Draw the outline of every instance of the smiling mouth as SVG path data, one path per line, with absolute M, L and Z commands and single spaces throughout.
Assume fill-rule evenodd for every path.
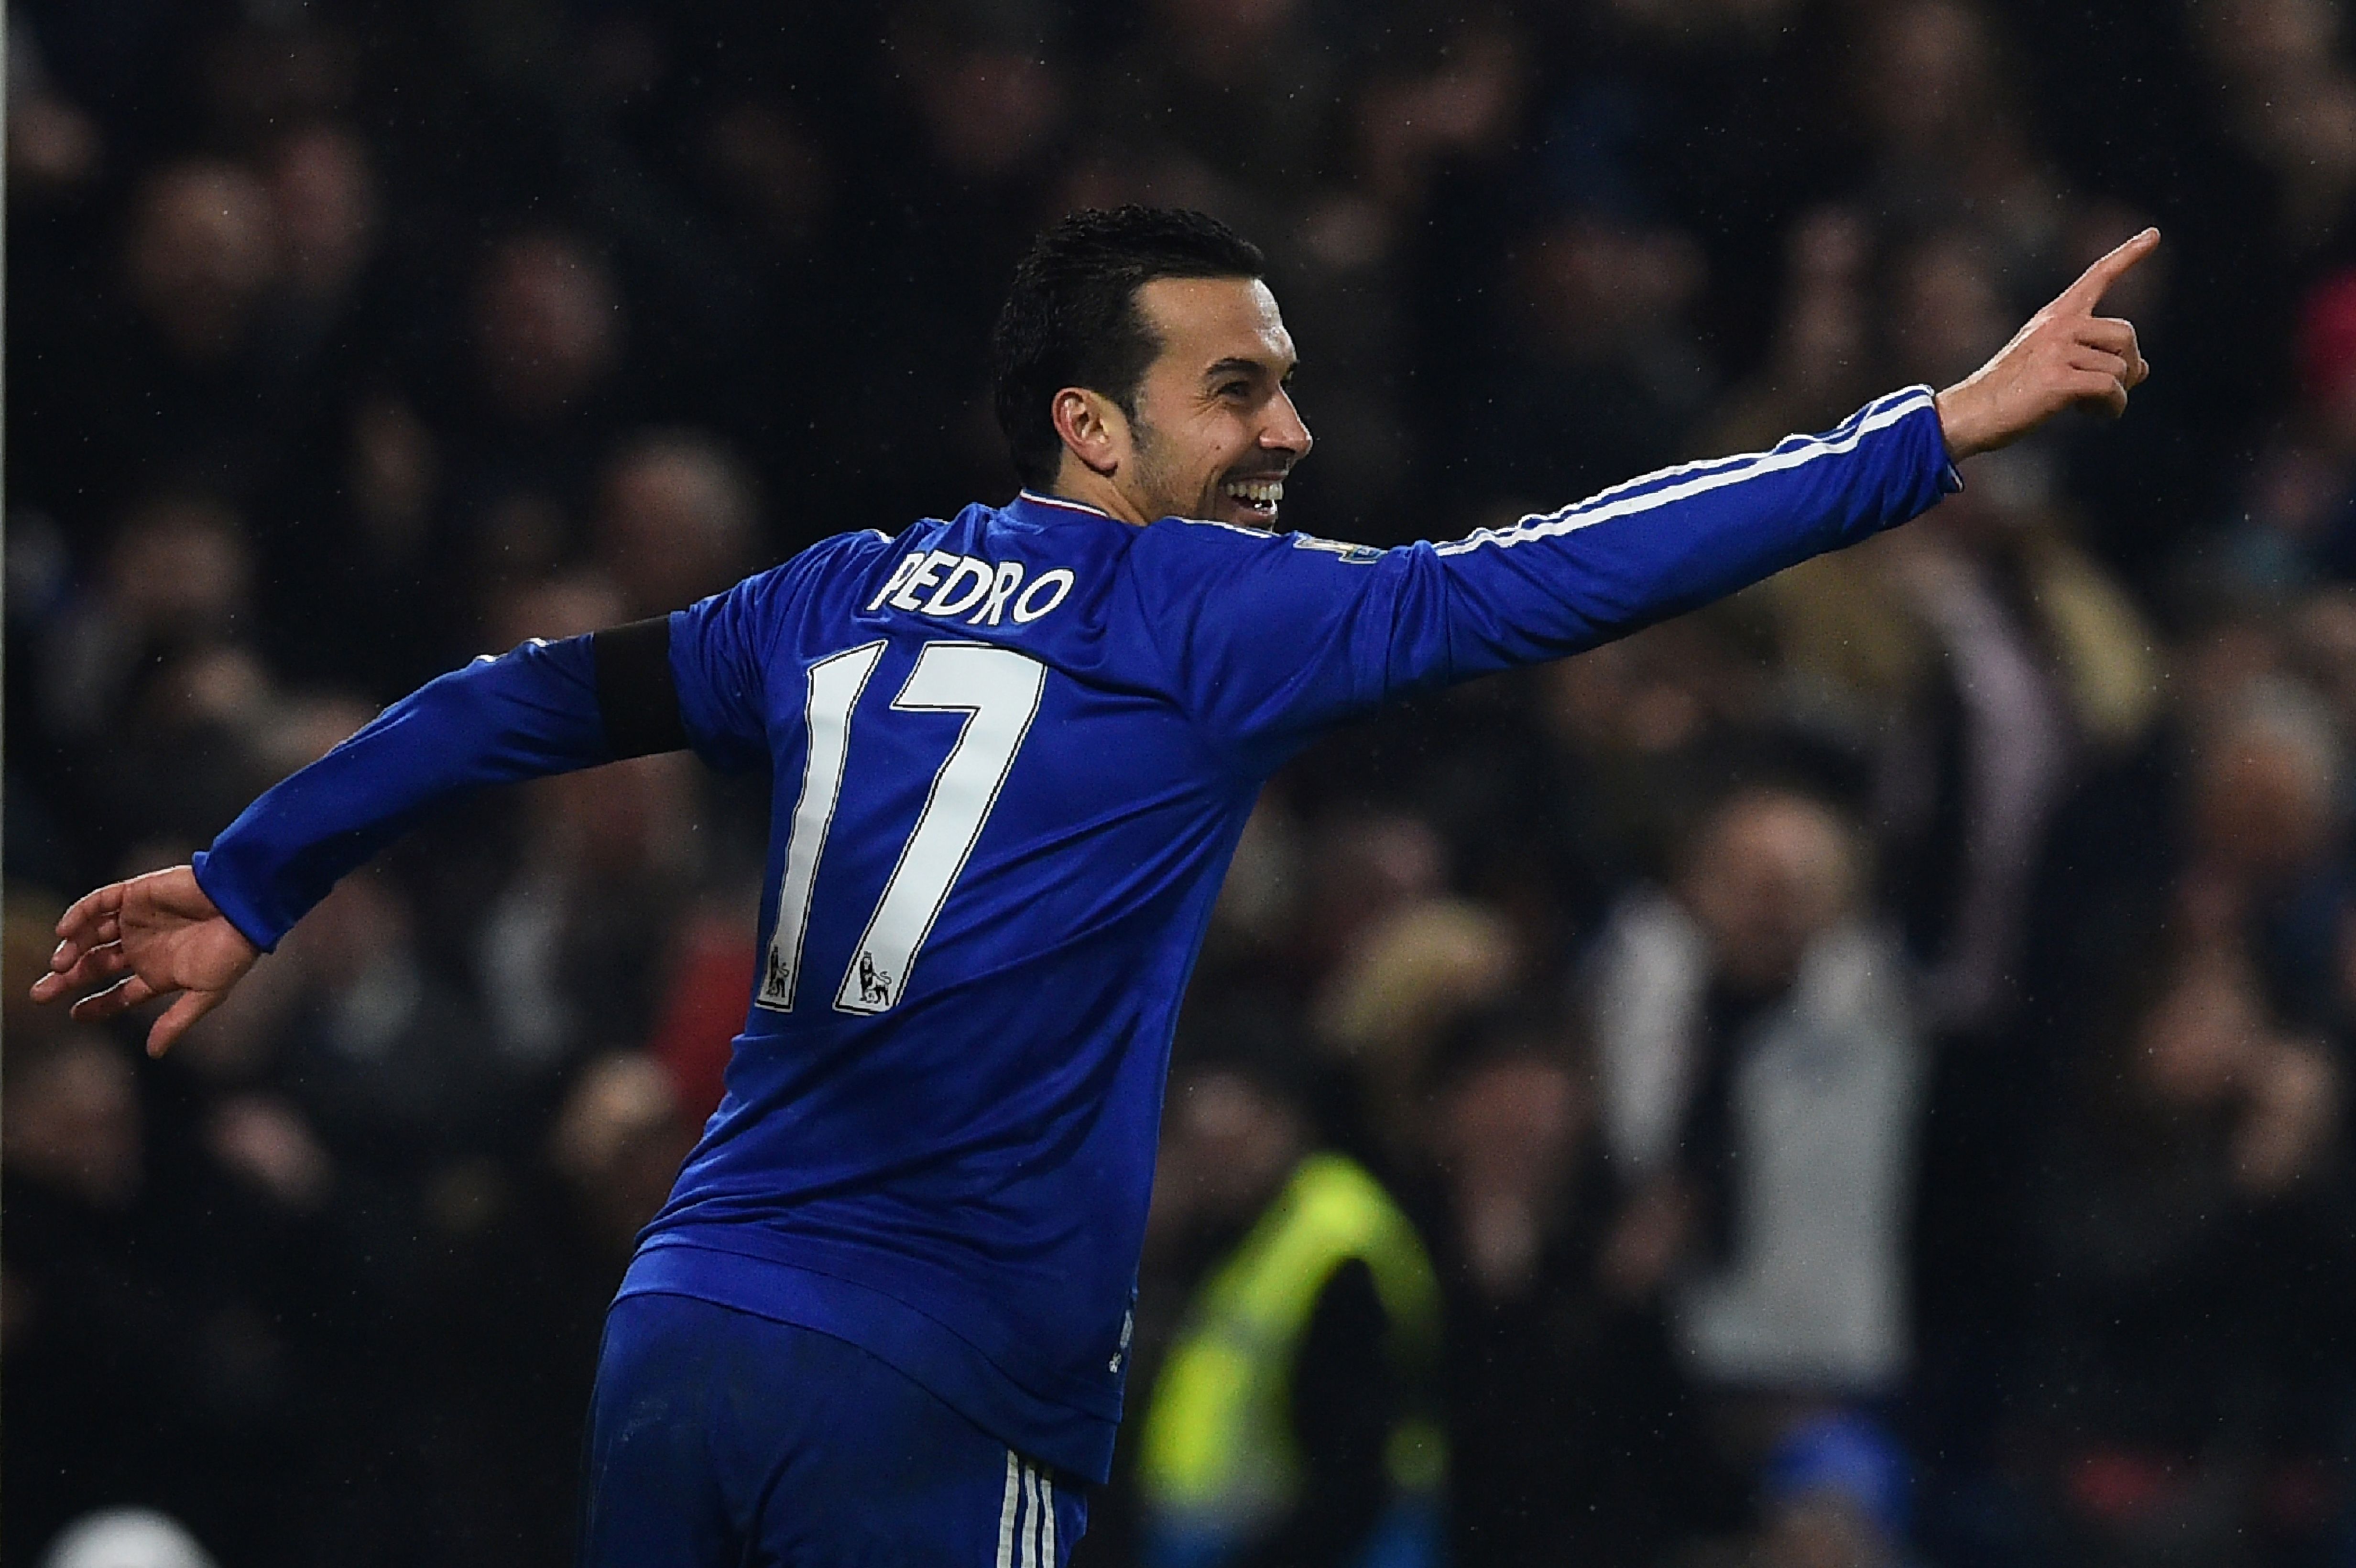
M 1262 527 L 1271 526 L 1275 520 L 1283 497 L 1285 482 L 1282 475 L 1262 475 L 1228 480 L 1222 484 L 1219 493 L 1251 522 Z

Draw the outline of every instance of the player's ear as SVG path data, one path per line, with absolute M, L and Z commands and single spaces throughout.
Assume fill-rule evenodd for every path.
M 1128 421 L 1117 404 L 1102 394 L 1084 388 L 1065 388 L 1056 393 L 1051 409 L 1054 425 L 1069 451 L 1091 471 L 1103 477 L 1114 475 L 1128 446 Z

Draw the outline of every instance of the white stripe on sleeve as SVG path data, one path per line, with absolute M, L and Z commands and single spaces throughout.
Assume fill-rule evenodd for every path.
M 1762 476 L 1803 466 L 1822 458 L 1853 451 L 1865 436 L 1892 425 L 1933 403 L 1928 388 L 1912 388 L 1870 405 L 1850 425 L 1826 437 L 1794 437 L 1768 453 L 1705 461 L 1644 475 L 1554 514 L 1532 515 L 1504 529 L 1483 528 L 1463 539 L 1436 546 L 1440 555 L 1463 554 L 1486 545 L 1507 547 L 1532 539 L 1560 536 L 1622 517 L 1638 514 Z

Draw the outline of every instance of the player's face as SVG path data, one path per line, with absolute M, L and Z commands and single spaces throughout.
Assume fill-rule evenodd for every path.
M 1132 450 L 1118 481 L 1142 517 L 1190 516 L 1267 529 L 1276 525 L 1286 475 L 1311 450 L 1312 439 L 1287 390 L 1297 359 L 1271 292 L 1258 281 L 1234 279 L 1158 279 L 1142 286 L 1138 303 L 1163 347 L 1142 379 L 1128 437 Z

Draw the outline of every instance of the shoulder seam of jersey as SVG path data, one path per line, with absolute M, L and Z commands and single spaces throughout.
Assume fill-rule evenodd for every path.
M 1285 539 L 1290 535 L 1226 522 L 1216 519 L 1183 517 L 1174 514 L 1161 520 L 1176 522 L 1194 527 L 1210 527 L 1259 540 L 1272 540 Z

